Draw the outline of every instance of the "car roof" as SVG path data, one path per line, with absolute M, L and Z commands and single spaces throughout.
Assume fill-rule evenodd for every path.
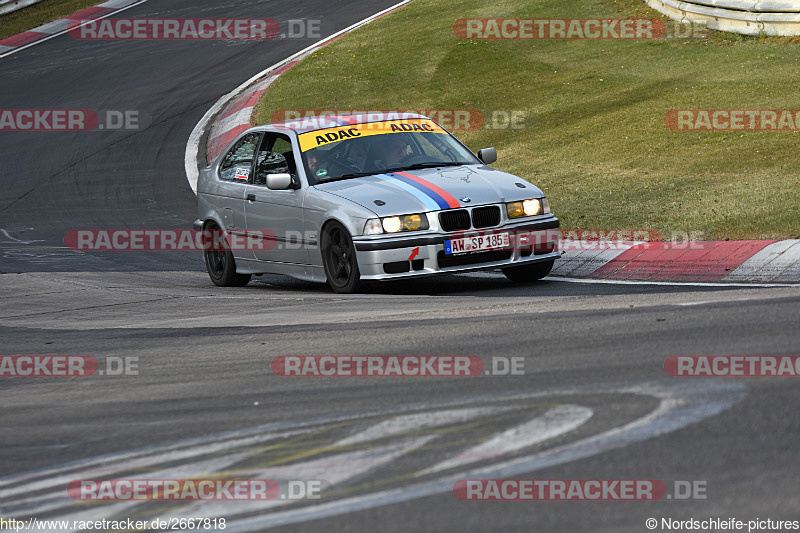
M 371 111 L 362 113 L 344 113 L 332 115 L 324 115 L 304 117 L 257 126 L 255 129 L 273 130 L 272 129 L 293 131 L 299 134 L 325 129 L 350 125 L 393 120 L 414 120 L 419 119 L 432 120 L 428 117 L 417 113 L 398 111 Z

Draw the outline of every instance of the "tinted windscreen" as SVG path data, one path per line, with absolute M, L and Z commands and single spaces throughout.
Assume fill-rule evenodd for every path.
M 448 133 L 430 120 L 402 120 L 352 125 L 305 133 L 299 136 L 305 167 L 310 178 L 318 182 L 407 169 L 479 163 L 475 157 Z

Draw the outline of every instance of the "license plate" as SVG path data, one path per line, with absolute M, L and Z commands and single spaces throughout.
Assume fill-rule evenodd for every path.
M 487 251 L 505 248 L 510 246 L 510 238 L 509 233 L 498 233 L 494 234 L 479 235 L 445 241 L 445 253 L 453 255 L 472 252 Z

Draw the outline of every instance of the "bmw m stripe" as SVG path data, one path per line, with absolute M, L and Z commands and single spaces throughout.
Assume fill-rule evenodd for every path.
M 405 190 L 412 193 L 423 201 L 427 207 L 433 210 L 443 210 L 461 207 L 460 203 L 451 195 L 439 187 L 428 181 L 407 172 L 401 171 L 391 173 L 378 176 L 386 179 L 400 186 Z
M 382 174 L 375 176 L 387 182 L 394 184 L 419 199 L 429 211 L 436 211 L 443 208 L 429 195 L 401 179 L 390 174 Z M 445 210 L 448 207 L 444 207 Z
M 397 171 L 395 174 L 408 180 L 413 185 L 426 192 L 438 202 L 442 209 L 455 208 L 461 207 L 460 203 L 451 195 L 443 189 L 430 182 L 419 177 L 404 171 Z

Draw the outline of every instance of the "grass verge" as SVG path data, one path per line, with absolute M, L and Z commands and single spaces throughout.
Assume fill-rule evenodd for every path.
M 0 17 L 0 40 L 29 30 L 46 23 L 72 14 L 78 11 L 98 4 L 102 0 L 45 0 L 38 3 Z
M 534 127 L 522 130 L 475 130 L 454 132 L 472 149 L 496 145 L 500 156 L 496 167 L 524 177 L 544 189 L 565 228 L 642 228 L 658 230 L 668 238 L 673 232 L 696 232 L 705 239 L 800 238 L 800 159 L 797 155 L 800 132 L 721 132 L 671 131 L 663 119 L 671 109 L 798 109 L 797 88 L 800 84 L 800 45 L 795 38 L 747 37 L 708 31 L 703 39 L 644 41 L 600 40 L 459 40 L 452 29 L 459 18 L 662 18 L 641 0 L 504 0 L 487 5 L 455 0 L 416 0 L 408 6 L 335 41 L 286 73 L 264 94 L 252 123 L 269 123 L 272 112 L 281 109 L 445 109 L 521 110 L 536 118 Z

